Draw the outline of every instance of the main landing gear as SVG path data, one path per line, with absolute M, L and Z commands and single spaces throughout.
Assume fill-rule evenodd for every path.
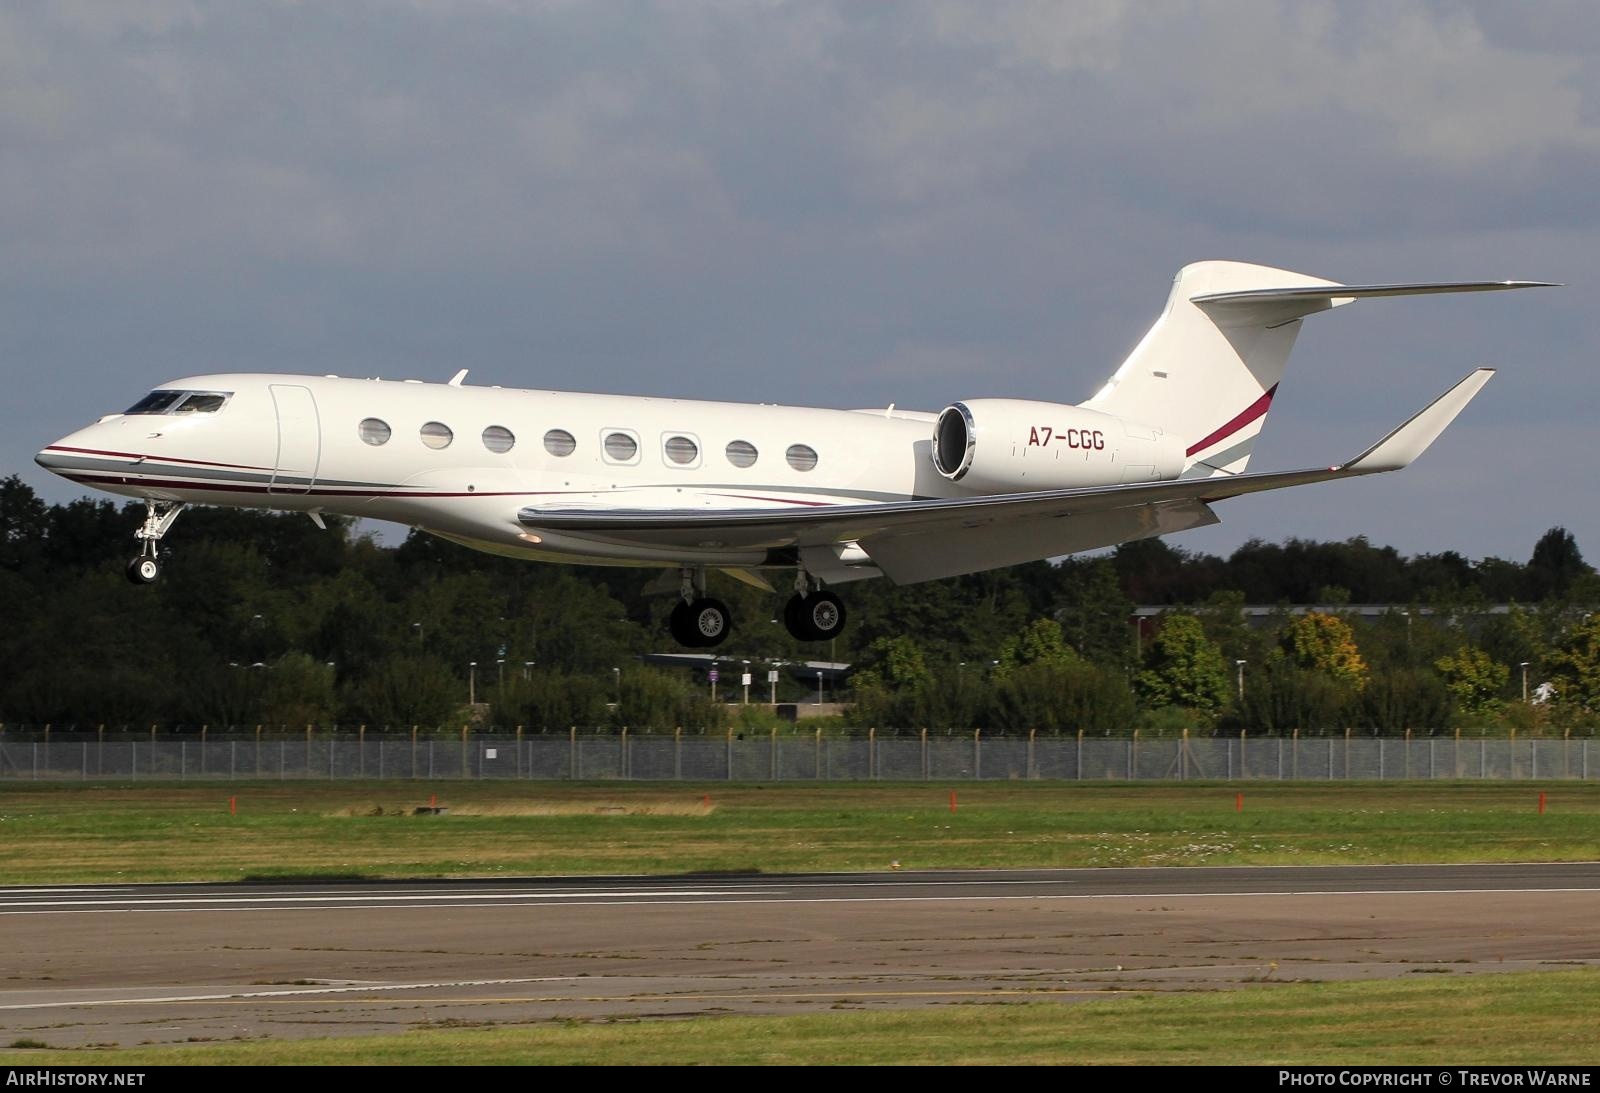
M 784 623 L 791 635 L 800 641 L 822 641 L 837 637 L 843 630 L 846 620 L 845 608 L 838 596 L 829 591 L 811 588 L 809 576 L 802 570 L 796 574 L 795 593 L 784 605 Z
M 726 603 L 705 594 L 705 575 L 703 569 L 685 567 L 681 572 L 679 599 L 669 617 L 669 629 L 674 640 L 688 648 L 714 648 L 725 640 L 732 628 L 732 619 Z M 836 637 L 843 631 L 846 620 L 845 608 L 839 597 L 830 591 L 812 587 L 811 577 L 801 569 L 795 579 L 795 594 L 786 602 L 783 613 L 784 624 L 792 636 L 801 641 L 825 641 Z
M 705 574 L 703 569 L 683 568 L 680 573 L 680 601 L 674 607 L 669 618 L 669 628 L 673 637 L 679 644 L 691 648 L 712 648 L 722 643 L 731 629 L 731 614 L 723 602 L 705 595 Z
M 140 545 L 140 554 L 130 561 L 126 569 L 126 574 L 129 581 L 136 584 L 150 584 L 158 579 L 161 572 L 158 545 L 185 507 L 186 503 L 146 499 L 146 516 L 143 524 L 134 534 Z

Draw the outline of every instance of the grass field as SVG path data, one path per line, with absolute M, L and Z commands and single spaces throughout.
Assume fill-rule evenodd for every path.
M 1416 980 L 1284 986 L 1200 995 L 1147 995 L 1082 1004 L 960 1005 L 907 1011 L 788 1017 L 701 1018 L 693 1021 L 585 1022 L 462 1029 L 426 1029 L 397 1035 L 114 1050 L 0 1050 L 0 1065 L 351 1065 L 374 1063 L 424 1065 L 591 1064 L 636 1065 L 962 1064 L 1193 1065 L 1589 1065 L 1600 1059 L 1593 1018 L 1600 1005 L 1600 970 L 1591 970 L 1466 976 L 1442 982 Z
M 945 868 L 1600 860 L 1600 784 L 1552 783 L 1151 784 L 1114 786 L 1016 782 L 941 784 L 866 783 L 810 785 L 453 782 L 430 785 L 408 782 L 79 785 L 12 783 L 0 785 L 0 884 L 348 877 L 352 878 L 723 872 L 783 872 Z M 436 797 L 445 815 L 416 815 Z M 1547 811 L 1538 813 L 1539 792 L 1547 793 Z

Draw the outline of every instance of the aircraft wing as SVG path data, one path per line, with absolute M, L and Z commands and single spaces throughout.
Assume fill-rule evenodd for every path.
M 812 570 L 828 579 L 820 552 L 857 544 L 876 569 L 900 584 L 971 573 L 1216 523 L 1211 503 L 1247 494 L 1400 469 L 1420 455 L 1493 376 L 1493 369 L 1479 368 L 1356 458 L 1333 467 L 1024 493 L 792 509 L 588 510 L 530 507 L 520 510 L 518 521 L 531 530 L 570 534 L 592 542 L 637 547 L 797 552 Z

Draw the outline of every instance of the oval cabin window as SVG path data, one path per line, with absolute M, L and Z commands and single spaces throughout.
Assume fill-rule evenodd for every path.
M 750 442 L 742 440 L 734 440 L 727 445 L 725 451 L 726 457 L 732 465 L 742 468 L 748 468 L 756 463 L 758 456 L 758 450 Z
M 507 428 L 495 425 L 486 428 L 482 434 L 482 441 L 486 449 L 497 454 L 502 454 L 511 450 L 515 443 L 514 434 Z
M 606 434 L 604 440 L 604 449 L 608 458 L 616 462 L 623 463 L 631 462 L 637 457 L 638 449 L 638 443 L 632 436 L 621 432 L 613 432 Z
M 453 442 L 453 433 L 447 426 L 439 422 L 428 422 L 421 427 L 420 434 L 423 443 L 429 448 L 439 450 L 447 447 Z
M 358 428 L 359 436 L 364 443 L 373 446 L 382 446 L 390 440 L 392 433 L 390 426 L 385 422 L 376 418 L 368 418 L 361 421 Z
M 686 465 L 693 464 L 698 459 L 699 453 L 698 447 L 692 439 L 679 435 L 670 437 L 664 441 L 664 450 L 668 460 L 677 465 Z
M 786 458 L 788 463 L 794 470 L 804 472 L 811 471 L 817 466 L 818 456 L 815 450 L 804 444 L 790 445 L 786 452 Z
M 565 457 L 572 454 L 576 446 L 575 437 L 569 432 L 562 429 L 550 429 L 544 436 L 543 441 L 545 449 L 549 454 L 559 457 Z

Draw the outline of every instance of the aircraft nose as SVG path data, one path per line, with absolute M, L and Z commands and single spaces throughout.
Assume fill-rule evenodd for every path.
M 38 452 L 34 457 L 37 464 L 47 470 L 59 473 L 64 466 L 64 454 L 54 445 L 50 445 Z

